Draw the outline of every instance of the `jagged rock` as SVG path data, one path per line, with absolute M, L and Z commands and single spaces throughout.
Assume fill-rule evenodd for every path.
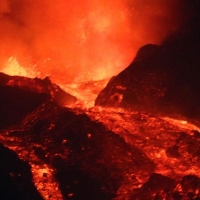
M 177 32 L 166 38 L 161 45 L 147 44 L 140 49 L 132 63 L 124 70 L 116 76 L 110 79 L 109 83 L 107 85 L 100 93 L 96 99 L 95 104 L 96 105 L 111 107 L 121 107 L 132 110 L 150 112 L 156 114 L 168 115 L 174 116 L 181 115 L 190 118 L 200 119 L 200 68 L 200 58 L 199 54 L 200 50 L 200 13 L 199 15 L 200 4 L 198 0 L 190 1 L 185 0 L 183 4 L 185 8 L 185 15 L 187 19 Z
M 176 145 L 175 145 L 177 148 L 178 154 L 187 154 L 188 157 L 199 158 L 200 158 L 200 136 L 199 132 L 195 131 L 193 135 L 189 135 L 183 132 L 180 133 L 179 137 L 176 141 Z
M 28 200 L 26 199 L 35 200 L 41 200 L 43 199 L 35 187 L 32 180 L 32 176 L 30 168 L 30 166 L 27 162 L 20 160 L 16 154 L 16 153 L 0 144 L 0 199 L 3 200 L 9 200 L 13 199 L 20 200 Z
M 182 188 L 184 192 L 196 193 L 197 195 L 197 192 L 199 196 L 200 194 L 200 178 L 194 175 L 187 175 L 183 177 L 181 183 Z
M 180 157 L 179 148 L 177 145 L 173 145 L 173 146 L 166 149 L 166 155 L 170 157 L 179 158 Z
M 145 199 L 152 200 L 159 200 L 168 199 L 177 200 L 190 199 L 194 199 L 196 200 L 200 198 L 200 192 L 199 194 L 200 184 L 200 180 L 197 176 L 193 175 L 189 175 L 183 176 L 181 181 L 179 182 L 178 182 L 171 178 L 161 175 L 162 174 L 153 173 L 149 178 L 149 180 L 145 183 L 144 183 L 140 189 L 134 191 L 133 193 L 134 193 L 131 199 L 140 200 L 147 200 Z M 181 186 L 181 190 L 177 190 L 177 189 L 179 185 Z
M 33 79 L 24 77 L 14 76 L 9 76 L 0 72 L 0 129 L 5 128 L 18 123 L 22 121 L 25 116 L 36 109 L 40 105 L 45 102 L 49 100 L 54 100 L 60 105 L 67 105 L 75 103 L 77 99 L 76 98 L 60 89 L 57 85 L 51 83 L 51 81 L 47 78 L 43 79 L 35 78 Z
M 158 114 L 173 115 L 181 115 L 193 118 L 200 118 L 200 87 L 199 89 L 200 81 L 200 72 L 199 68 L 200 64 L 200 59 L 199 55 L 200 49 L 200 45 L 185 39 L 182 41 L 174 41 L 170 43 L 166 43 L 161 46 L 148 44 L 140 49 L 133 62 L 124 70 L 116 76 L 112 78 L 104 89 L 100 93 L 96 99 L 95 105 L 115 107 L 121 107 L 134 110 L 139 110 Z
M 145 191 L 149 191 L 156 192 L 162 190 L 164 190 L 166 192 L 173 191 L 174 187 L 175 189 L 176 183 L 173 179 L 172 179 L 156 173 L 152 173 L 150 177 L 147 183 L 146 183 L 142 186 L 142 190 Z
M 133 195 L 132 199 L 142 200 L 149 199 L 147 200 L 151 200 L 160 199 L 158 200 L 165 199 L 172 199 L 172 194 L 177 184 L 174 180 L 168 177 L 161 175 L 162 174 L 153 173 L 149 178 L 149 180 L 144 184 L 143 185 L 136 194 Z
M 41 94 L 46 94 L 48 95 L 55 101 L 60 105 L 69 105 L 73 104 L 77 101 L 76 97 L 73 96 L 69 94 L 64 91 L 57 85 L 52 83 L 48 77 L 44 78 L 45 79 L 35 78 L 31 78 L 16 76 L 11 76 L 1 73 L 0 74 L 0 85 L 5 86 L 10 86 L 19 88 L 25 91 L 30 91 Z
M 137 148 L 126 143 L 123 138 L 108 130 L 100 123 L 93 121 L 85 114 L 75 112 L 66 108 L 61 108 L 52 102 L 49 103 L 40 107 L 26 119 L 24 121 L 22 127 L 22 132 L 13 133 L 14 135 L 27 141 L 31 144 L 35 144 L 44 147 L 40 149 L 33 147 L 36 154 L 42 161 L 49 164 L 56 170 L 55 177 L 59 184 L 60 189 L 65 199 L 71 198 L 74 199 L 111 199 L 115 197 L 118 190 L 122 184 L 132 181 L 134 178 L 133 174 L 144 173 L 150 175 L 154 169 L 154 164 L 150 159 Z
M 23 120 L 22 124 L 1 132 L 0 140 L 24 158 L 27 162 L 22 161 L 10 150 L 0 145 L 0 173 L 2 182 L 0 187 L 1 199 L 6 195 L 7 199 L 42 199 L 33 186 L 28 161 L 39 174 L 33 174 L 41 181 L 38 188 L 43 192 L 47 189 L 45 199 L 62 199 L 56 196 L 57 189 L 56 184 L 52 184 L 52 180 L 57 182 L 63 195 L 63 199 L 114 199 L 118 200 L 123 199 L 157 200 L 170 199 L 180 200 L 187 199 L 199 199 L 199 164 L 200 158 L 199 154 L 200 132 L 191 130 L 190 126 L 185 127 L 179 126 L 157 116 L 146 113 L 148 110 L 157 113 L 161 112 L 166 113 L 177 112 L 189 115 L 198 115 L 199 74 L 197 72 L 199 62 L 197 58 L 199 46 L 191 43 L 187 44 L 179 42 L 175 44 L 166 44 L 162 46 L 150 45 L 141 48 L 133 64 L 128 68 L 110 81 L 107 88 L 100 95 L 96 102 L 98 105 L 115 106 L 141 110 L 145 110 L 145 113 L 139 112 L 131 112 L 98 108 L 85 111 L 64 108 L 49 100 L 54 98 L 49 89 L 49 79 L 31 79 L 9 82 L 5 76 L 0 74 L 1 89 L 0 100 L 2 119 L 6 116 L 3 126 Z M 191 64 L 194 70 L 189 70 Z M 190 171 L 194 175 L 187 175 Z M 50 182 L 49 187 L 44 186 Z M 193 110 L 189 110 L 192 104 Z M 33 85 L 34 90 L 30 91 Z M 44 86 L 40 87 L 40 82 Z
M 45 94 L 41 94 L 30 91 L 25 91 L 21 89 L 16 87 L 4 86 L 0 86 L 0 129 L 3 129 L 21 122 L 25 116 L 32 112 L 33 111 L 40 105 L 46 101 L 50 99 L 50 97 L 49 96 Z
M 1 140 L 4 140 L 5 144 L 12 146 L 19 154 L 26 152 L 24 156 L 27 161 L 35 163 L 37 169 L 43 170 L 43 166 L 48 166 L 49 171 L 53 169 L 53 180 L 57 182 L 64 199 L 134 199 L 138 200 L 173 199 L 195 199 L 199 198 L 199 182 L 198 173 L 199 163 L 198 148 L 200 135 L 198 131 L 186 130 L 182 128 L 174 126 L 166 121 L 151 115 L 136 112 L 119 112 L 108 110 L 103 110 L 98 113 L 95 107 L 86 113 L 91 112 L 89 116 L 79 109 L 72 109 L 61 107 L 51 100 L 41 105 L 34 111 L 24 118 L 22 124 L 17 126 L 16 130 L 9 130 L 1 133 Z M 56 189 L 53 188 L 49 195 L 56 200 Z M 49 176 L 48 171 L 44 171 L 42 175 L 41 182 Z M 193 169 L 194 175 L 188 176 L 188 169 Z M 101 123 L 97 121 L 97 117 L 105 123 Z

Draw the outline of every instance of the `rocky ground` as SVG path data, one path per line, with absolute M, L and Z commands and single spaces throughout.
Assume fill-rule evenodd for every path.
M 193 1 L 185 1 L 188 5 L 186 12 L 190 13 L 187 23 L 183 25 L 177 33 L 168 37 L 161 45 L 147 44 L 139 49 L 132 63 L 120 73 L 111 79 L 107 85 L 99 94 L 95 101 L 95 105 L 102 106 L 114 107 L 116 108 L 121 107 L 138 111 L 148 112 L 156 114 L 160 114 L 170 116 L 181 115 L 191 119 L 200 119 L 200 106 L 199 102 L 200 96 L 200 78 L 200 41 L 199 37 L 200 33 L 200 15 L 198 11 L 200 7 L 199 0 L 195 0 Z
M 1 186 L 2 199 L 12 199 L 12 194 L 16 196 L 16 199 L 131 199 L 200 199 L 200 179 L 199 168 L 200 137 L 199 128 L 184 121 L 170 119 L 139 112 L 129 112 L 122 109 L 108 109 L 97 107 L 85 110 L 78 108 L 71 109 L 62 107 L 51 100 L 47 100 L 39 105 L 34 111 L 30 112 L 23 118 L 22 122 L 2 129 L 0 138 L 1 144 L 1 175 L 2 177 Z
M 99 94 L 95 102 L 96 106 L 88 108 L 82 104 L 73 96 L 65 92 L 58 86 L 52 83 L 48 77 L 44 79 L 32 79 L 21 77 L 10 77 L 0 72 L 0 199 L 4 200 L 13 199 L 25 200 L 30 199 L 50 199 L 107 200 L 111 199 L 118 200 L 200 200 L 200 128 L 198 127 L 200 118 L 200 91 L 199 87 L 200 45 L 198 37 L 199 29 L 193 29 L 186 27 L 182 33 L 188 33 L 167 40 L 161 45 L 146 45 L 139 50 L 135 59 L 131 65 L 119 74 L 111 79 L 107 85 Z M 88 95 L 91 87 L 92 94 L 97 94 L 100 87 L 97 81 L 78 85 L 78 91 L 85 90 L 84 95 Z M 189 26 L 195 25 L 189 22 Z

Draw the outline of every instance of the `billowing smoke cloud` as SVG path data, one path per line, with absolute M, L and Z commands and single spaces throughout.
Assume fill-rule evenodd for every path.
M 166 36 L 176 31 L 183 20 L 181 0 L 163 0 L 161 1 L 155 0 L 79 0 L 75 1 L 63 0 L 0 0 L 0 70 L 5 66 L 5 62 L 11 57 L 16 58 L 21 65 L 34 70 L 42 77 L 49 75 L 54 81 L 65 83 L 75 80 L 99 79 L 114 75 L 126 67 L 132 60 L 138 48 L 147 43 L 155 43 L 159 44 Z

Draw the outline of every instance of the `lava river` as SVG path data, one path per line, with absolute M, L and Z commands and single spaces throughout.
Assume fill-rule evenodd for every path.
M 197 199 L 200 195 L 200 178 L 200 159 L 199 155 L 200 147 L 200 129 L 196 126 L 184 120 L 178 120 L 166 117 L 156 116 L 146 113 L 136 112 L 125 110 L 120 108 L 116 109 L 99 107 L 81 108 L 79 104 L 69 108 L 61 107 L 52 102 L 46 102 L 39 107 L 25 118 L 20 125 L 17 125 L 5 130 L 1 130 L 0 140 L 2 144 L 15 152 L 20 159 L 29 163 L 31 167 L 31 171 L 33 178 L 33 182 L 43 199 L 158 199 Z M 11 176 L 20 176 L 20 174 L 15 174 Z

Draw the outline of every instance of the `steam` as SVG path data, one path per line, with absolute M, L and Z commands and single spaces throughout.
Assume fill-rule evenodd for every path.
M 125 68 L 133 59 L 138 48 L 147 43 L 154 43 L 158 44 L 169 35 L 177 31 L 181 21 L 181 0 L 164 0 L 160 1 L 156 0 L 81 0 L 74 1 L 64 0 L 28 0 L 0 0 L 0 66 L 0 70 L 3 70 L 9 58 L 15 58 L 20 65 L 25 66 L 26 71 L 32 71 L 33 67 L 39 77 L 49 76 L 56 82 L 66 83 L 76 80 L 82 81 L 92 79 L 100 79 L 115 75 Z

